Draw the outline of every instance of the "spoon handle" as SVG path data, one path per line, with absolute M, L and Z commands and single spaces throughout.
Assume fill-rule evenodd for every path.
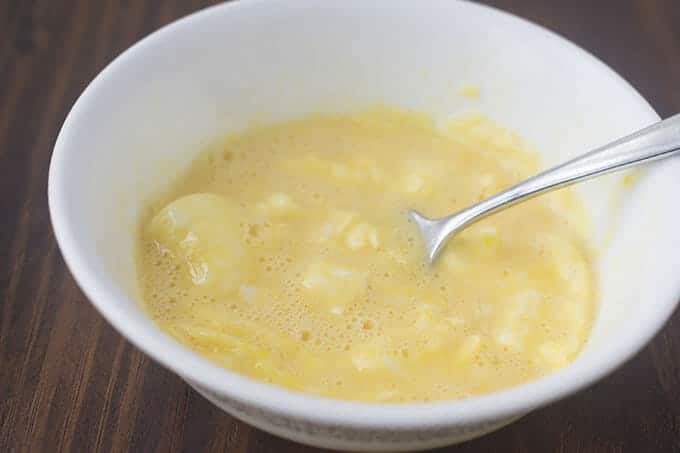
M 430 260 L 434 260 L 448 238 L 461 229 L 489 215 L 541 194 L 591 178 L 670 156 L 680 151 L 680 113 L 650 126 L 532 177 L 449 217 L 436 220 L 429 220 L 414 212 L 413 217 L 423 232 L 430 236 L 427 244 Z

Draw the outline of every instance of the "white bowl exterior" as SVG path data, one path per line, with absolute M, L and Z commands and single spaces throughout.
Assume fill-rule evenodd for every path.
M 441 447 L 458 443 L 481 436 L 510 424 L 521 417 L 524 413 L 486 419 L 475 422 L 426 427 L 419 426 L 397 427 L 345 426 L 341 424 L 320 424 L 314 420 L 298 419 L 240 402 L 205 389 L 187 380 L 189 384 L 201 395 L 220 408 L 241 420 L 268 432 L 302 443 L 327 448 L 350 451 L 395 452 L 421 450 Z
M 441 120 L 468 111 L 480 111 L 520 132 L 550 165 L 658 120 L 656 114 L 630 86 L 594 58 L 546 30 L 495 10 L 465 2 L 432 0 L 248 1 L 212 7 L 159 31 L 125 53 L 99 75 L 75 105 L 59 136 L 50 169 L 49 200 L 56 236 L 69 267 L 89 298 L 108 320 L 142 350 L 189 380 L 221 408 L 281 435 L 321 445 L 356 449 L 365 444 L 366 430 L 383 430 L 371 448 L 423 447 L 436 445 L 419 435 L 409 444 L 395 432 L 440 432 L 442 441 L 464 440 L 466 433 L 479 433 L 588 384 L 632 356 L 661 326 L 675 306 L 680 290 L 675 273 L 680 267 L 680 214 L 671 208 L 680 192 L 680 161 L 676 159 L 653 166 L 629 193 L 620 193 L 622 175 L 611 176 L 580 186 L 593 221 L 595 243 L 603 248 L 599 263 L 601 304 L 596 325 L 586 349 L 572 365 L 548 377 L 507 391 L 465 401 L 399 407 L 337 402 L 300 395 L 254 382 L 206 362 L 160 332 L 139 307 L 135 273 L 134 240 L 138 217 L 144 204 L 168 184 L 168 175 L 179 173 L 201 147 L 226 133 L 241 130 L 253 121 L 271 122 L 319 111 L 353 111 L 379 103 L 428 112 Z M 237 407 L 250 407 L 317 428 L 300 437 L 298 429 L 274 427 Z M 479 101 L 466 100 L 456 93 L 461 84 L 472 84 L 482 89 Z

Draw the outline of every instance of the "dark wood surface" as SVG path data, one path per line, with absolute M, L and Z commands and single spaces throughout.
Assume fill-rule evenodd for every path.
M 213 2 L 209 0 L 0 0 L 0 452 L 105 451 L 184 451 L 311 452 L 315 449 L 288 442 L 243 424 L 212 406 L 174 375 L 149 360 L 114 331 L 91 307 L 66 269 L 51 232 L 46 199 L 46 182 L 51 149 L 60 125 L 79 93 L 103 66 L 132 43 L 162 25 Z M 441 451 L 460 452 L 680 452 L 680 311 L 676 314 L 654 341 L 626 365 L 592 388 L 530 415 L 492 435 Z M 506 9 L 553 29 L 594 53 L 632 82 L 663 116 L 680 111 L 680 0 L 488 0 L 490 4 Z

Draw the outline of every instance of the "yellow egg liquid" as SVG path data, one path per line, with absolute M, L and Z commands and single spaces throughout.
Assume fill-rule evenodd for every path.
M 220 365 L 253 378 L 311 394 L 335 398 L 379 402 L 402 402 L 459 399 L 517 385 L 562 367 L 574 359 L 587 339 L 595 310 L 595 289 L 584 211 L 576 195 L 567 189 L 524 203 L 480 222 L 453 239 L 432 268 L 426 263 L 423 244 L 406 211 L 413 207 L 431 218 L 451 214 L 539 171 L 538 159 L 515 134 L 479 116 L 468 116 L 441 127 L 425 116 L 382 108 L 354 115 L 316 116 L 272 126 L 256 128 L 224 139 L 202 153 L 164 196 L 153 202 L 139 229 L 138 272 L 146 310 L 162 329 L 184 345 Z

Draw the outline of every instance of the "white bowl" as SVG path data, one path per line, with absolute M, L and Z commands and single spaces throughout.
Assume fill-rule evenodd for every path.
M 160 331 L 140 308 L 133 255 L 135 227 L 140 210 L 203 146 L 224 133 L 245 128 L 253 118 L 269 122 L 317 111 L 352 111 L 378 102 L 429 112 L 440 118 L 475 109 L 519 131 L 542 155 L 547 166 L 658 120 L 657 115 L 634 89 L 602 63 L 565 40 L 533 24 L 487 7 L 449 0 L 340 0 L 254 0 L 216 6 L 181 20 L 149 36 L 116 59 L 87 88 L 69 114 L 56 143 L 50 169 L 49 200 L 54 230 L 66 262 L 80 286 L 102 315 L 131 342 L 184 379 L 218 407 L 255 426 L 290 439 L 325 447 L 362 450 L 402 450 L 439 446 L 469 439 L 500 427 L 533 410 L 585 387 L 620 365 L 648 342 L 669 317 L 680 294 L 677 271 L 680 267 L 680 211 L 672 209 L 680 192 L 680 163 L 678 159 L 654 165 L 630 191 L 621 191 L 621 174 L 580 186 L 594 223 L 593 241 L 601 248 L 598 264 L 601 302 L 595 328 L 584 351 L 573 364 L 545 378 L 500 392 L 461 401 L 422 404 L 380 405 L 321 399 L 256 382 L 207 362 Z M 458 97 L 457 88 L 468 82 L 481 88 L 482 96 L 478 102 Z

